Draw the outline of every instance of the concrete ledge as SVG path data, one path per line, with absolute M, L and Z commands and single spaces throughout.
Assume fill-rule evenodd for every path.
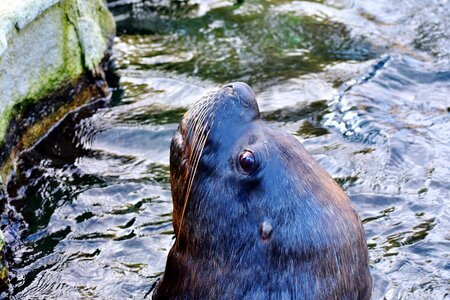
M 103 0 L 23 0 L 19 1 L 10 1 L 6 4 L 0 4 L 0 146 L 5 142 L 5 135 L 10 123 L 14 116 L 21 112 L 16 109 L 24 106 L 19 103 L 26 103 L 31 104 L 46 97 L 68 83 L 74 83 L 86 71 L 97 73 L 101 72 L 99 66 L 112 42 L 115 32 L 115 23 Z

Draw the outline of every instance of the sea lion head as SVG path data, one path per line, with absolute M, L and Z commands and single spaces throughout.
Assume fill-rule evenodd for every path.
M 229 84 L 197 101 L 185 114 L 171 143 L 170 167 L 173 202 L 173 223 L 176 240 L 169 254 L 165 274 L 155 293 L 155 298 L 260 298 L 287 297 L 325 299 L 370 298 L 371 282 L 368 266 L 368 254 L 362 225 L 347 196 L 335 182 L 311 157 L 296 138 L 282 131 L 270 127 L 262 121 L 254 93 L 246 83 L 237 82 Z

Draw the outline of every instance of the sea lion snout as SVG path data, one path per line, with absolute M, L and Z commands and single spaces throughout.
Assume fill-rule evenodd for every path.
M 256 101 L 255 95 L 252 89 L 246 83 L 242 82 L 234 82 L 226 84 L 223 88 L 224 89 L 231 89 L 233 94 L 238 97 L 238 98 L 244 106 L 253 106 L 253 102 L 257 102 Z
M 238 110 L 241 110 L 241 114 L 247 114 L 254 115 L 254 118 L 259 118 L 259 109 L 256 101 L 256 97 L 253 91 L 250 86 L 243 82 L 233 82 L 227 84 L 223 86 L 221 90 L 223 94 L 228 96 L 221 98 L 226 101 L 238 101 L 239 105 L 235 106 Z

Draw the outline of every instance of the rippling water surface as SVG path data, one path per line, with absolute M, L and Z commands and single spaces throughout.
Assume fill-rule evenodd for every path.
M 375 284 L 373 299 L 442 299 L 450 296 L 450 216 L 450 2 L 442 0 L 406 1 L 274 1 L 159 1 L 119 0 L 108 2 L 119 26 L 113 53 L 121 80 L 109 101 L 100 99 L 69 114 L 35 145 L 21 155 L 14 172 L 7 184 L 2 221 L 9 247 L 7 254 L 11 276 L 11 288 L 3 296 L 15 299 L 122 299 L 147 297 L 164 270 L 166 257 L 173 240 L 168 158 L 169 143 L 180 119 L 190 104 L 208 91 L 232 80 L 248 81 L 253 87 L 266 122 L 294 134 L 350 195 L 364 222 Z

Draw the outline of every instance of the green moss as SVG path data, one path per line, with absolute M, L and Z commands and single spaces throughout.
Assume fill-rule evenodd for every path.
M 97 70 L 98 66 L 105 55 L 110 39 L 115 35 L 115 24 L 112 16 L 105 6 L 103 0 L 61 0 L 61 6 L 65 13 L 69 22 L 75 26 L 79 42 L 81 46 L 83 58 L 83 63 L 86 68 L 93 71 Z
M 98 18 L 99 24 L 102 29 L 103 37 L 107 40 L 111 39 L 115 36 L 116 30 L 116 24 L 114 18 L 106 6 L 104 5 L 103 0 L 97 0 L 98 4 Z
M 64 33 L 63 48 L 63 58 L 64 64 L 62 68 L 66 71 L 69 78 L 74 78 L 80 75 L 84 70 L 82 58 L 82 50 L 78 40 L 76 30 L 72 23 L 70 23 L 65 14 L 62 17 L 62 21 Z
M 9 281 L 8 278 L 8 271 L 5 265 L 0 268 L 0 282 L 2 286 L 7 286 Z
M 55 68 L 54 66 L 44 66 L 39 70 L 39 80 L 34 80 L 35 84 L 32 85 L 24 99 L 34 99 L 31 101 L 36 101 L 45 97 L 56 90 L 64 83 L 79 76 L 83 70 L 80 58 L 81 56 L 79 46 L 77 42 L 73 42 L 74 29 L 65 16 L 62 12 L 60 22 L 62 35 L 58 37 L 61 53 L 63 55 L 61 64 Z M 57 5 L 50 8 L 49 11 L 42 15 L 40 18 L 44 18 L 53 10 L 62 9 Z M 59 29 L 56 29 L 55 34 L 57 35 Z
M 8 282 L 8 271 L 5 265 L 4 264 L 4 256 L 5 238 L 3 233 L 1 229 L 0 232 L 0 286 L 7 286 Z
M 12 118 L 13 117 L 12 106 L 9 106 L 4 109 L 1 119 L 0 117 L 0 147 L 3 147 L 4 143 L 4 137 L 6 133 L 7 128 L 9 125 L 10 121 Z

